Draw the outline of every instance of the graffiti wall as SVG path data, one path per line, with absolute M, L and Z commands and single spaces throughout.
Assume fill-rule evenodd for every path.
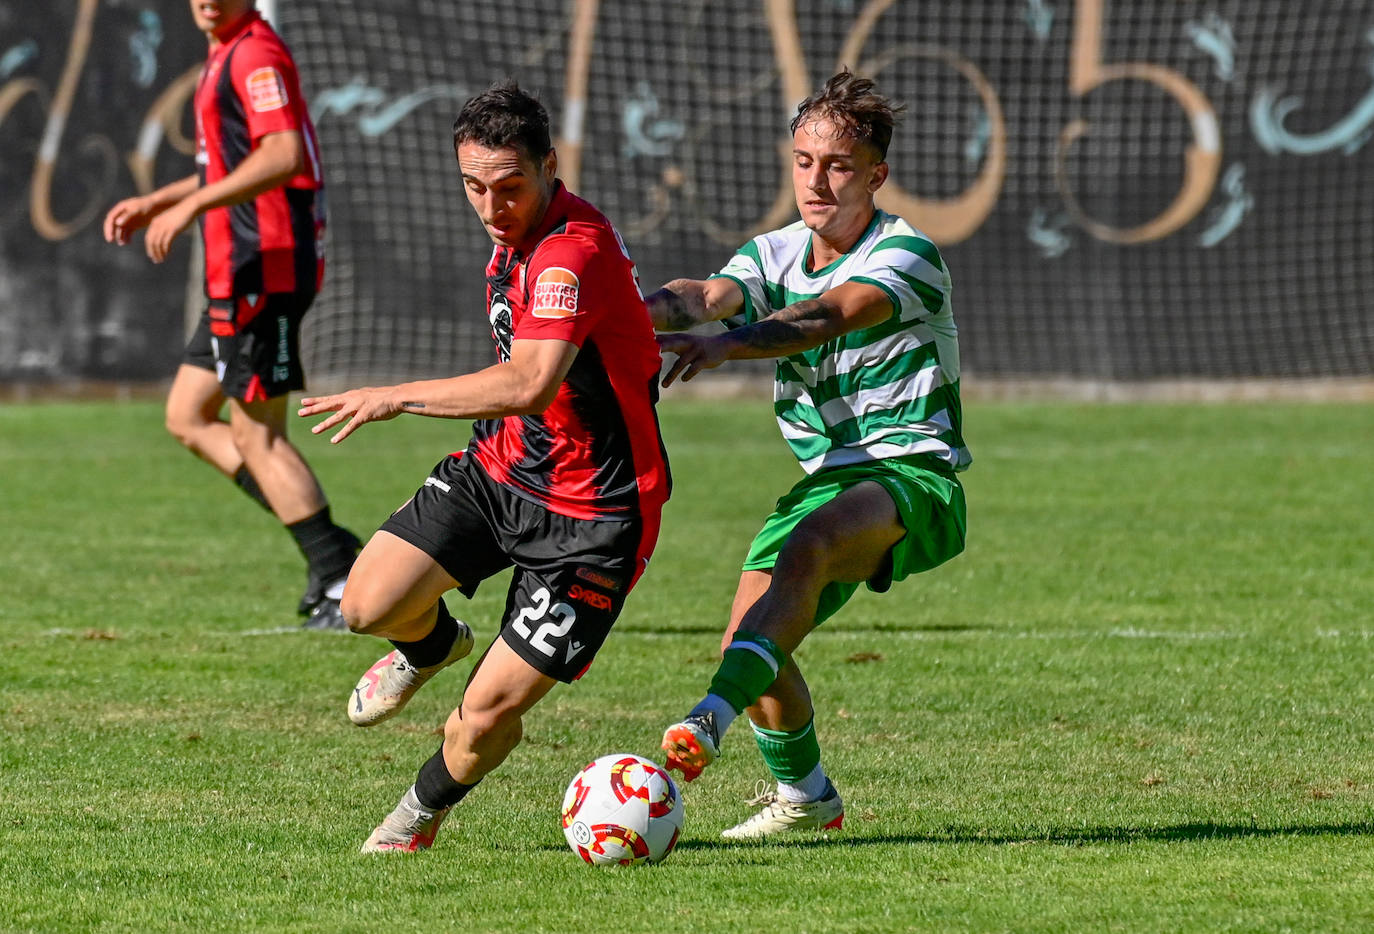
M 106 378 L 149 379 L 172 373 L 183 338 L 183 310 L 189 249 L 184 242 L 163 268 L 152 267 L 139 251 L 106 246 L 98 229 L 104 213 L 115 200 L 192 173 L 187 74 L 205 55 L 204 39 L 191 25 L 185 0 L 5 2 L 0 2 L 0 379 Z
M 465 0 L 278 0 L 277 24 L 295 51 L 321 139 L 331 207 L 328 284 L 306 327 L 311 372 L 343 380 L 442 375 L 491 361 L 480 274 L 490 245 L 464 202 L 449 139 L 460 102 L 493 80 L 511 75 L 543 98 L 554 117 L 562 176 L 620 226 L 648 289 L 676 276 L 711 274 L 747 236 L 793 220 L 786 125 L 798 101 L 843 63 L 872 76 L 906 107 L 889 156 L 893 174 L 879 201 L 940 241 L 953 272 L 967 373 L 1095 378 L 1367 376 L 1374 361 L 1374 328 L 1366 300 L 1374 270 L 1374 10 L 1366 0 L 835 0 Z M 180 344 L 182 280 L 100 240 L 95 217 L 115 196 L 189 172 L 185 76 L 205 52 L 180 0 L 0 0 L 0 379 L 71 375 L 135 377 L 170 373 Z

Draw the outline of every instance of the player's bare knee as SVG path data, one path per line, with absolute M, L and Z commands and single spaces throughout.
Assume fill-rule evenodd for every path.
M 266 425 L 246 419 L 234 419 L 231 423 L 231 436 L 235 446 L 245 458 L 250 460 L 257 456 L 262 456 L 270 452 L 274 439 L 274 432 Z
M 520 716 L 511 711 L 494 708 L 479 709 L 465 705 L 460 709 L 458 717 L 450 719 L 445 728 L 445 741 L 452 741 L 481 757 L 497 756 L 501 758 L 518 744 L 524 733 Z
M 789 578 L 811 578 L 823 575 L 838 544 L 822 530 L 798 527 L 789 537 L 779 555 L 775 571 L 775 580 Z
M 365 586 L 361 585 L 355 586 L 351 578 L 340 600 L 340 611 L 351 632 L 362 634 L 375 634 L 388 623 L 389 607 L 384 606 L 369 594 Z
M 378 621 L 369 619 L 361 615 L 347 603 L 340 601 L 340 613 L 343 617 L 350 632 L 357 634 L 370 634 L 378 626 Z
M 200 425 L 198 421 L 177 410 L 168 407 L 164 414 L 164 427 L 169 434 L 185 447 L 194 448 L 196 431 Z

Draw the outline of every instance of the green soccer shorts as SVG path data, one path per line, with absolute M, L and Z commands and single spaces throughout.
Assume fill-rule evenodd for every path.
M 771 570 L 793 529 L 812 512 L 862 481 L 875 481 L 890 493 L 907 534 L 893 546 L 883 569 L 866 582 L 870 590 L 881 593 L 909 575 L 932 569 L 959 554 L 965 548 L 966 506 L 962 486 L 953 474 L 934 470 L 918 459 L 891 458 L 862 464 L 828 469 L 805 477 L 781 498 L 753 541 L 742 570 Z M 858 589 L 859 583 L 833 581 L 822 590 L 815 621 L 818 626 L 842 607 Z

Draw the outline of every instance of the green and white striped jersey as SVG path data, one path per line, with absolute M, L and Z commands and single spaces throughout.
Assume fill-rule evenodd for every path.
M 878 210 L 869 228 L 849 252 L 823 268 L 808 273 L 812 232 L 801 222 L 754 238 L 742 247 L 717 275 L 737 282 L 745 296 L 743 311 L 724 323 L 736 328 L 850 281 L 868 283 L 886 291 L 894 309 L 890 319 L 843 335 L 822 345 L 778 360 L 775 379 L 775 412 L 783 435 L 806 472 L 879 459 L 919 455 L 959 471 L 967 468 L 972 459 L 962 437 L 957 331 L 951 308 L 951 279 L 935 244 L 901 218 Z

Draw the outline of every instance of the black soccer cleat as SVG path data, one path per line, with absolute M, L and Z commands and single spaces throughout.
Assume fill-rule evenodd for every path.
M 309 616 L 323 598 L 323 584 L 312 570 L 308 570 L 306 587 L 297 606 L 297 614 L 301 616 Z
M 311 611 L 309 616 L 301 623 L 301 628 L 311 630 L 339 632 L 349 632 L 349 627 L 340 610 L 339 600 L 327 597 L 323 597 Z

